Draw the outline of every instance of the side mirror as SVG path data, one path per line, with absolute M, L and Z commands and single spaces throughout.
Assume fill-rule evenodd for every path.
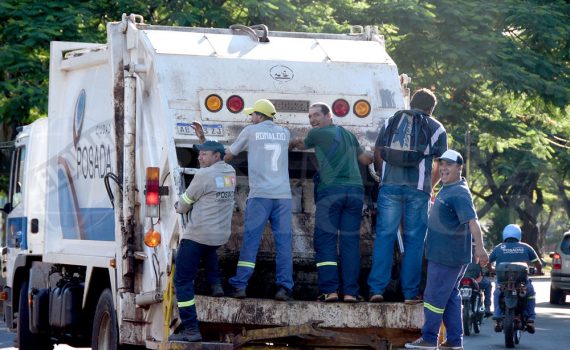
M 9 202 L 7 202 L 3 208 L 1 210 L 5 212 L 7 214 L 9 214 L 12 210 L 13 208 L 11 203 Z

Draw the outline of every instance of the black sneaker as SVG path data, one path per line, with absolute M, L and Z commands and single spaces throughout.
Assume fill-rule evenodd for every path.
M 284 287 L 280 286 L 278 290 L 275 295 L 275 300 L 282 301 L 290 301 L 294 300 L 293 295 L 292 297 L 292 292 Z
M 420 338 L 410 343 L 406 343 L 404 347 L 407 349 L 419 349 L 432 350 L 436 350 L 437 348 L 437 344 L 427 342 L 422 338 Z
M 495 320 L 495 326 L 494 328 L 495 332 L 502 332 L 503 329 L 502 320 Z
M 485 311 L 484 317 L 486 318 L 490 318 L 489 317 L 493 316 L 493 312 L 487 311 Z
M 232 287 L 232 288 L 229 294 L 230 297 L 238 299 L 242 299 L 246 298 L 246 293 L 245 288 L 243 289 Z
M 529 334 L 534 334 L 535 332 L 535 326 L 534 321 L 530 321 L 529 319 L 526 324 L 526 329 Z
M 168 341 L 173 342 L 197 342 L 202 340 L 202 337 L 198 328 L 194 328 L 196 329 L 185 329 L 176 334 L 172 334 L 168 339 Z
M 462 350 L 464 349 L 463 346 L 457 345 L 459 346 L 454 346 L 446 342 L 440 344 L 438 349 L 441 350 Z
M 224 295 L 224 291 L 221 284 L 215 284 L 211 286 L 211 296 L 216 297 L 223 297 Z

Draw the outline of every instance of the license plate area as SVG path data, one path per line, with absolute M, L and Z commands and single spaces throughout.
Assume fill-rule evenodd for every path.
M 281 100 L 271 99 L 271 101 L 275 107 L 278 112 L 301 113 L 308 113 L 309 107 L 309 101 L 305 100 Z
M 204 124 L 202 125 L 205 136 L 223 136 L 224 132 L 222 124 Z M 192 127 L 190 123 L 177 123 L 176 126 L 178 134 L 183 135 L 195 135 L 195 131 L 193 127 Z
M 470 298 L 472 294 L 472 290 L 469 288 L 462 288 L 464 289 L 460 289 L 460 294 L 463 299 Z

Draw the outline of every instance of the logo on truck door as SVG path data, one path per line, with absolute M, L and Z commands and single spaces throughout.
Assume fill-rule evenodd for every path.
M 81 133 L 85 113 L 86 93 L 84 89 L 82 89 L 79 94 L 76 102 L 73 121 L 73 137 L 74 145 L 77 146 Z
M 277 66 L 273 66 L 270 70 L 270 76 L 275 80 L 279 82 L 287 82 L 291 81 L 294 77 L 294 73 L 292 69 L 286 66 L 282 65 L 275 65 Z

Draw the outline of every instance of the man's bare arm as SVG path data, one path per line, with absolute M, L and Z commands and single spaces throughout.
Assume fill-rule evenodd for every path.
M 231 161 L 234 157 L 234 156 L 229 149 L 228 147 L 225 151 L 224 159 L 223 159 L 226 163 Z
M 381 151 L 379 148 L 375 148 L 374 151 L 374 165 L 376 174 L 381 178 L 382 172 L 383 160 L 381 155 Z
M 481 229 L 479 223 L 477 219 L 473 219 L 469 221 L 469 228 L 475 242 L 475 261 L 479 263 L 482 266 L 486 266 L 489 261 L 489 257 L 484 247 Z
M 294 139 L 289 141 L 289 149 L 295 149 L 302 150 L 306 149 L 304 142 L 302 139 Z
M 204 134 L 203 127 L 201 123 L 197 121 L 193 121 L 191 125 L 194 129 L 200 143 L 201 144 L 205 143 L 206 141 L 205 135 Z
M 432 192 L 437 184 L 439 183 L 440 179 L 439 167 L 439 163 L 438 161 L 434 161 L 433 164 L 432 170 L 431 183 Z

